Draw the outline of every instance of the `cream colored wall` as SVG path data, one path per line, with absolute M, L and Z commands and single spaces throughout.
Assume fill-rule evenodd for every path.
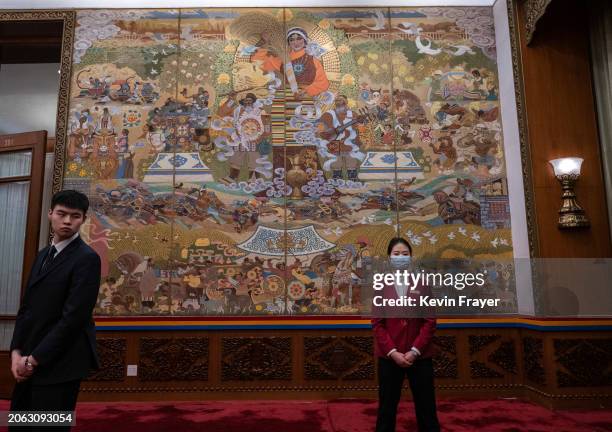
M 41 130 L 47 130 L 49 137 L 54 137 L 59 87 L 59 64 L 2 64 L 0 68 L 0 134 L 8 134 Z

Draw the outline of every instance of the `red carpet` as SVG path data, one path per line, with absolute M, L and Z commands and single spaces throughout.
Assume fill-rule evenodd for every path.
M 80 403 L 77 408 L 77 432 L 189 432 L 193 431 L 226 432 L 372 432 L 374 429 L 377 401 L 344 399 L 331 401 L 231 401 L 207 402 Z M 552 411 L 536 405 L 516 400 L 482 400 L 478 401 L 439 401 L 438 408 L 443 431 L 452 432 L 597 432 L 612 431 L 612 410 Z M 413 405 L 409 402 L 401 402 L 398 423 L 398 432 L 416 431 L 416 425 L 413 415 Z M 0 401 L 0 409 L 7 409 L 8 401 Z

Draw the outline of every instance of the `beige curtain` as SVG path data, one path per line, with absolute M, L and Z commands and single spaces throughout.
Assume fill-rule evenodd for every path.
M 600 0 L 590 2 L 591 12 L 591 35 L 592 69 L 595 95 L 597 107 L 603 171 L 607 195 L 607 205 L 609 222 L 611 229 L 611 241 L 612 239 L 612 4 L 607 0 Z
M 13 182 L 0 184 L 0 246 L 0 282 L 0 315 L 15 315 L 19 305 L 23 264 L 24 248 L 30 181 L 17 181 Z M 30 174 L 31 152 L 15 152 L 0 154 L 0 177 L 13 177 Z
M 1 246 L 0 251 L 0 288 L 0 315 L 16 315 L 19 305 L 23 263 L 28 194 L 29 194 L 29 182 L 20 182 L 0 185 L 0 242 Z

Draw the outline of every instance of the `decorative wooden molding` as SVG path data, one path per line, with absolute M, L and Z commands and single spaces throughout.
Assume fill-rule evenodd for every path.
M 11 136 L 5 138 L 1 141 L 0 142 L 0 148 L 5 148 L 10 147 L 14 145 L 14 141 L 12 137 L 9 137 Z
M 192 392 L 221 392 L 242 393 L 265 392 L 313 392 L 336 391 L 378 391 L 378 385 L 314 385 L 310 386 L 302 385 L 289 385 L 233 386 L 229 387 L 223 386 L 203 386 L 179 387 L 158 386 L 148 387 L 97 387 L 85 386 L 81 387 L 80 391 L 90 393 L 142 393 L 173 392 L 187 393 Z M 507 383 L 502 383 L 498 384 L 490 383 L 484 383 L 482 384 L 435 384 L 435 388 L 441 390 L 447 390 L 512 389 L 519 389 L 523 387 L 523 384 Z M 405 383 L 404 388 L 408 388 L 408 383 Z
M 547 8 L 552 1 L 553 0 L 526 0 L 525 6 L 526 20 L 526 30 L 527 44 L 531 43 L 535 32 L 537 23 L 540 19 L 545 13 Z
M 522 66 L 517 15 L 516 0 L 507 0 L 507 9 L 511 49 L 515 96 L 517 111 L 522 171 L 528 237 L 530 258 L 539 257 L 539 250 L 538 233 L 536 223 L 536 214 L 533 184 L 533 179 L 530 147 L 528 137 L 527 119 L 526 115 Z
M 539 389 L 523 383 L 522 387 L 530 391 L 543 396 L 550 399 L 563 400 L 578 400 L 601 399 L 608 399 L 612 398 L 612 394 L 608 393 L 576 393 L 570 394 L 566 393 L 562 394 L 555 394 L 543 391 Z
M 52 193 L 59 191 L 62 188 L 68 132 L 69 102 L 71 77 L 72 73 L 72 61 L 74 38 L 76 23 L 76 12 L 68 12 L 64 21 L 63 43 L 62 41 L 60 84 L 57 111 L 56 131 L 55 136 L 56 139 L 54 151 L 55 157 Z
M 214 386 L 208 387 L 204 386 L 184 387 L 94 387 L 85 385 L 79 390 L 83 393 L 107 393 L 111 394 L 124 393 L 142 393 L 149 394 L 163 392 L 189 393 L 194 392 L 218 392 L 247 393 L 273 391 L 285 392 L 289 391 L 296 392 L 348 391 L 360 391 L 369 392 L 378 390 L 377 386 L 281 386 L 249 387 L 224 387 Z M 525 384 L 516 383 L 488 384 L 461 384 L 457 385 L 435 384 L 436 390 L 510 390 L 514 389 L 519 390 L 525 389 L 532 392 L 553 400 L 579 400 L 608 399 L 612 398 L 612 393 L 582 393 L 560 394 L 549 393 Z
M 360 330 L 341 332 L 334 330 L 318 332 L 302 331 L 289 335 L 261 335 L 255 330 L 239 335 L 226 335 L 222 332 L 197 336 L 182 332 L 173 337 L 166 332 L 137 336 L 117 334 L 101 338 L 99 352 L 103 364 L 114 364 L 114 371 L 84 382 L 82 389 L 88 400 L 111 400 L 123 397 L 130 400 L 145 400 L 157 394 L 172 394 L 181 400 L 225 398 L 229 397 L 244 398 L 256 393 L 272 396 L 294 392 L 297 398 L 345 395 L 372 397 L 377 390 L 372 331 Z M 593 337 L 586 333 L 570 335 L 559 332 L 551 334 L 513 329 L 465 330 L 441 330 L 434 340 L 437 351 L 434 357 L 435 387 L 440 391 L 495 395 L 504 394 L 520 397 L 529 394 L 541 403 L 563 406 L 580 406 L 583 401 L 597 401 L 607 404 L 611 397 L 612 375 L 608 366 L 612 360 L 612 340 L 609 331 Z M 124 378 L 128 351 L 139 356 L 130 361 L 139 363 L 139 378 Z M 196 378 L 199 373 L 208 374 L 206 379 Z

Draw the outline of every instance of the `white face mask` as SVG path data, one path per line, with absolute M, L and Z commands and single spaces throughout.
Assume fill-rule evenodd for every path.
M 409 255 L 390 255 L 389 258 L 391 265 L 396 268 L 405 268 L 409 266 L 411 262 L 412 257 Z

